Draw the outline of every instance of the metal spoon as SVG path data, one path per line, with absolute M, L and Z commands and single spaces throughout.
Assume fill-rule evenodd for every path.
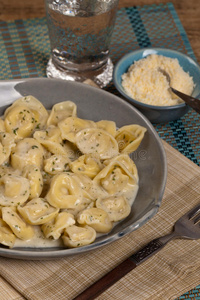
M 197 112 L 200 113 L 200 100 L 196 98 L 194 98 L 179 91 L 170 86 L 170 90 L 180 98 L 187 104 L 191 107 Z M 171 80 L 170 75 L 164 70 L 160 68 L 158 70 L 166 77 L 168 82 L 169 82 L 169 86 L 171 82 Z

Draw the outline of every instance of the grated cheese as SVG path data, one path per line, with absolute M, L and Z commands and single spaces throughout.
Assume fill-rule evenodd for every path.
M 128 72 L 122 75 L 122 85 L 126 93 L 131 97 L 136 100 L 147 104 L 161 106 L 168 106 L 179 104 L 183 102 L 183 101 L 170 91 L 169 86 L 167 79 L 158 69 L 160 68 L 166 71 L 170 75 L 171 79 L 171 86 L 180 91 L 186 94 L 191 95 L 194 88 L 194 84 L 193 79 L 189 74 L 185 72 L 179 64 L 178 60 L 176 59 L 163 56 L 162 55 L 152 54 L 140 60 L 135 62 L 129 67 Z

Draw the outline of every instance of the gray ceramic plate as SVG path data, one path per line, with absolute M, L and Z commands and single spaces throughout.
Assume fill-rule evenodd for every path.
M 137 166 L 139 173 L 139 190 L 130 215 L 116 226 L 113 229 L 109 234 L 97 238 L 93 244 L 75 249 L 42 248 L 28 248 L 8 249 L 0 245 L 0 256 L 24 259 L 50 259 L 73 255 L 96 249 L 102 246 L 114 241 L 139 228 L 156 214 L 160 206 L 166 182 L 167 172 L 167 166 L 165 153 L 161 142 L 156 132 L 150 122 L 136 109 L 130 104 L 119 98 L 109 93 L 93 87 L 84 84 L 43 78 L 39 79 L 26 79 L 19 81 L 0 81 L 0 114 L 2 115 L 7 106 L 22 95 L 32 95 L 39 99 L 47 108 L 51 108 L 54 103 L 66 100 L 72 100 L 78 105 L 78 117 L 89 119 L 96 121 L 103 119 L 111 120 L 115 121 L 118 127 L 135 123 L 147 127 L 147 132 L 138 150 L 131 155 Z

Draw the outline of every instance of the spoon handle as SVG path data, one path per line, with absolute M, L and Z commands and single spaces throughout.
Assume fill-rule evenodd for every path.
M 191 107 L 197 112 L 200 113 L 200 100 L 194 98 L 190 96 L 186 95 L 183 93 L 171 87 L 171 91 L 175 94 L 180 98 L 186 102 L 186 104 L 187 104 Z

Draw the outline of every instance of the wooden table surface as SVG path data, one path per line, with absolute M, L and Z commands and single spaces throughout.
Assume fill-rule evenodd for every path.
M 186 31 L 191 45 L 198 61 L 200 64 L 200 4 L 200 0 L 138 0 L 119 0 L 119 7 L 139 5 L 157 3 L 161 3 L 172 2 L 176 10 L 184 28 Z M 0 20 L 10 20 L 26 18 L 42 17 L 45 16 L 44 1 L 42 0 L 0 0 Z

